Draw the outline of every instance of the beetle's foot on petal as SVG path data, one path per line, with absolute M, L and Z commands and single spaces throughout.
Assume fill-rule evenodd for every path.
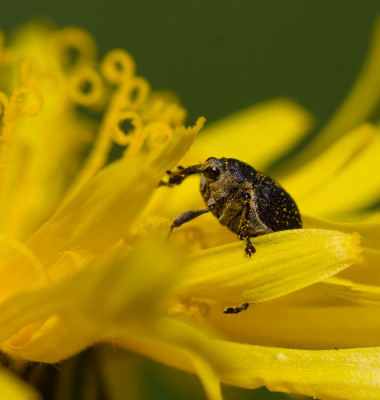
M 247 238 L 247 243 L 245 248 L 245 252 L 248 256 L 250 258 L 252 254 L 254 254 L 256 251 L 255 247 L 252 244 L 249 238 Z

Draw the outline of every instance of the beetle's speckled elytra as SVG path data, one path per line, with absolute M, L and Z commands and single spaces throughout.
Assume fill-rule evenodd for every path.
M 169 178 L 167 183 L 161 182 L 161 184 L 171 186 L 180 184 L 187 177 L 197 173 L 201 174 L 200 191 L 208 208 L 200 210 L 184 212 L 172 223 L 171 230 L 203 214 L 210 212 L 216 217 L 222 225 L 226 226 L 242 240 L 246 240 L 245 252 L 250 257 L 256 251 L 251 242 L 251 238 L 277 231 L 302 228 L 301 216 L 296 204 L 289 194 L 276 182 L 271 178 L 263 173 L 257 171 L 249 165 L 239 160 L 228 158 L 219 158 L 210 157 L 204 163 L 191 166 L 187 168 L 179 167 L 177 172 L 167 171 Z M 246 309 L 249 305 L 246 303 L 239 307 L 229 307 L 223 311 L 229 313 L 236 313 Z

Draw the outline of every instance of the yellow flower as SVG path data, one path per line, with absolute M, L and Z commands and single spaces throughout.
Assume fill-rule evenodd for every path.
M 2 112 L 0 143 L 0 350 L 12 359 L 56 363 L 100 342 L 123 347 L 199 376 L 209 399 L 222 399 L 220 382 L 250 389 L 265 386 L 271 390 L 302 394 L 325 399 L 363 399 L 380 397 L 380 359 L 378 309 L 380 301 L 379 259 L 380 214 L 362 214 L 380 198 L 380 177 L 373 173 L 378 170 L 380 141 L 376 126 L 360 123 L 380 97 L 372 82 L 380 78 L 380 33 L 376 32 L 370 59 L 346 103 L 312 148 L 275 175 L 296 200 L 304 219 L 304 229 L 278 232 L 254 239 L 257 252 L 250 260 L 243 256 L 244 245 L 208 214 L 181 227 L 166 241 L 171 221 L 185 210 L 203 208 L 196 180 L 190 178 L 177 188 L 156 187 L 167 171 L 179 164 L 203 161 L 210 156 L 232 156 L 264 170 L 295 145 L 310 127 L 311 116 L 290 100 L 279 100 L 251 108 L 204 129 L 189 149 L 205 120 L 200 117 L 192 127 L 184 128 L 186 113 L 172 94 L 153 92 L 145 80 L 136 75 L 134 61 L 124 50 L 112 50 L 98 63 L 95 44 L 87 32 L 74 28 L 57 30 L 34 24 L 21 30 L 7 47 L 0 37 L 0 101 Z M 36 398 L 37 394 L 0 368 L 0 393 L 8 398 Z M 258 302 L 245 312 L 229 316 L 222 313 L 224 306 Z M 338 222 L 333 219 L 351 216 L 351 222 Z

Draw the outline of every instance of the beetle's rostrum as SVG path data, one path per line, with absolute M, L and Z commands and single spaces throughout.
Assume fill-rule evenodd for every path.
M 221 224 L 227 227 L 233 232 L 237 234 L 240 240 L 246 240 L 245 251 L 249 258 L 256 250 L 251 242 L 251 238 L 278 231 L 302 228 L 302 221 L 297 205 L 288 193 L 273 179 L 243 162 L 232 158 L 220 158 L 210 157 L 204 163 L 190 166 L 186 168 L 179 167 L 177 172 L 167 171 L 169 178 L 167 183 L 160 183 L 168 186 L 179 185 L 188 176 L 199 173 L 201 174 L 200 192 L 208 208 L 200 210 L 183 212 L 173 223 L 170 231 L 203 214 L 210 212 L 216 217 Z M 249 305 L 246 303 L 239 307 L 229 307 L 224 311 L 228 313 L 236 313 L 246 309 Z

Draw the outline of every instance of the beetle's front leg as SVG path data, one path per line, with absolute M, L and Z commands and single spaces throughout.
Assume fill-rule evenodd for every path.
M 179 227 L 183 224 L 192 220 L 199 216 L 209 212 L 213 210 L 215 208 L 215 204 L 211 204 L 208 208 L 200 210 L 191 211 L 187 211 L 181 214 L 172 224 L 170 228 L 169 234 L 169 236 L 172 231 L 175 228 Z
M 159 182 L 158 186 L 168 186 L 170 187 L 174 185 L 178 185 L 182 183 L 188 176 L 195 174 L 204 172 L 205 166 L 204 164 L 196 164 L 198 165 L 193 165 L 189 167 L 185 168 L 181 166 L 177 166 L 178 172 L 173 172 L 169 170 L 167 171 L 166 172 L 169 177 L 168 182 L 166 182 L 162 180 Z

